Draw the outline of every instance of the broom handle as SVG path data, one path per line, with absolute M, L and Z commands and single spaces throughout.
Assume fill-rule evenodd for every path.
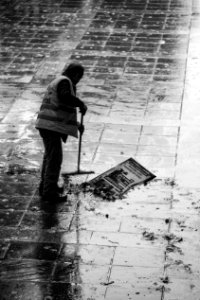
M 81 154 L 81 150 L 82 138 L 82 134 L 84 133 L 80 133 L 79 140 L 78 156 L 78 158 L 77 171 L 79 174 L 80 170 L 80 166 Z M 83 125 L 83 114 L 81 114 L 81 122 L 80 123 L 82 127 Z

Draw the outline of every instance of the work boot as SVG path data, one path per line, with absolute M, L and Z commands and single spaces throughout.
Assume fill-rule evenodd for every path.
M 49 194 L 42 195 L 42 200 L 45 201 L 49 202 L 50 203 L 61 203 L 67 201 L 67 195 L 60 195 L 57 193 L 47 193 Z
M 39 192 L 39 196 L 43 196 L 43 183 L 40 183 L 38 190 Z M 61 194 L 64 192 L 64 187 L 61 187 L 57 186 L 56 191 L 56 193 Z

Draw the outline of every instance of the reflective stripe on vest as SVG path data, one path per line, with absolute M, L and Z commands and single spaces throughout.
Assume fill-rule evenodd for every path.
M 63 105 L 56 106 L 52 104 L 42 104 L 40 109 L 42 110 L 44 109 L 48 109 L 56 111 L 60 110 L 72 113 L 76 112 L 76 109 L 72 107 Z
M 38 116 L 38 118 L 40 118 L 46 120 L 58 122 L 61 122 L 65 124 L 65 119 L 57 117 L 51 116 L 49 116 L 45 114 L 40 113 Z M 66 124 L 77 126 L 78 126 L 78 122 L 72 120 L 68 120 Z

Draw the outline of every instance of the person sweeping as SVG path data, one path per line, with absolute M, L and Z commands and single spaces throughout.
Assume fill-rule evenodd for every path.
M 68 135 L 78 138 L 78 131 L 82 134 L 85 128 L 77 122 L 77 108 L 79 108 L 82 115 L 86 115 L 87 107 L 83 101 L 76 97 L 76 84 L 80 81 L 84 74 L 84 67 L 78 63 L 71 63 L 63 70 L 62 74 L 50 83 L 44 96 L 37 118 L 35 127 L 39 130 L 40 136 L 42 137 L 44 146 L 44 153 L 41 174 L 41 179 L 39 187 L 39 194 L 44 201 L 52 201 L 54 203 L 67 200 L 67 195 L 62 195 L 63 189 L 58 186 L 58 182 L 63 158 L 62 147 L 62 142 L 66 143 Z

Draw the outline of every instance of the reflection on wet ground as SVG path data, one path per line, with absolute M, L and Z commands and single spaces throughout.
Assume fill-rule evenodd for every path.
M 200 8 L 197 1 L 163 0 L 124 0 L 120 1 L 114 0 L 47 0 L 42 2 L 38 0 L 2 0 L 0 7 L 0 79 L 1 83 L 0 96 L 0 275 L 1 300 L 35 299 L 110 300 L 146 299 L 151 300 L 179 300 L 198 299 L 199 295 L 199 185 L 199 103 L 199 83 L 194 79 L 198 77 L 199 61 L 199 16 Z M 104 201 L 88 193 L 73 193 L 73 184 L 89 180 L 92 176 L 71 179 L 71 183 L 65 180 L 64 185 L 69 198 L 66 203 L 55 205 L 41 203 L 37 190 L 43 149 L 41 141 L 34 127 L 35 118 L 48 82 L 62 71 L 65 64 L 74 59 L 80 61 L 87 71 L 78 88 L 78 95 L 88 104 L 89 110 L 85 118 L 86 130 L 83 137 L 81 165 L 86 170 L 95 170 L 95 176 L 132 156 L 158 177 L 148 185 L 136 188 L 128 193 L 124 199 L 112 202 Z M 70 138 L 68 144 L 64 146 L 63 172 L 76 170 L 78 142 Z

